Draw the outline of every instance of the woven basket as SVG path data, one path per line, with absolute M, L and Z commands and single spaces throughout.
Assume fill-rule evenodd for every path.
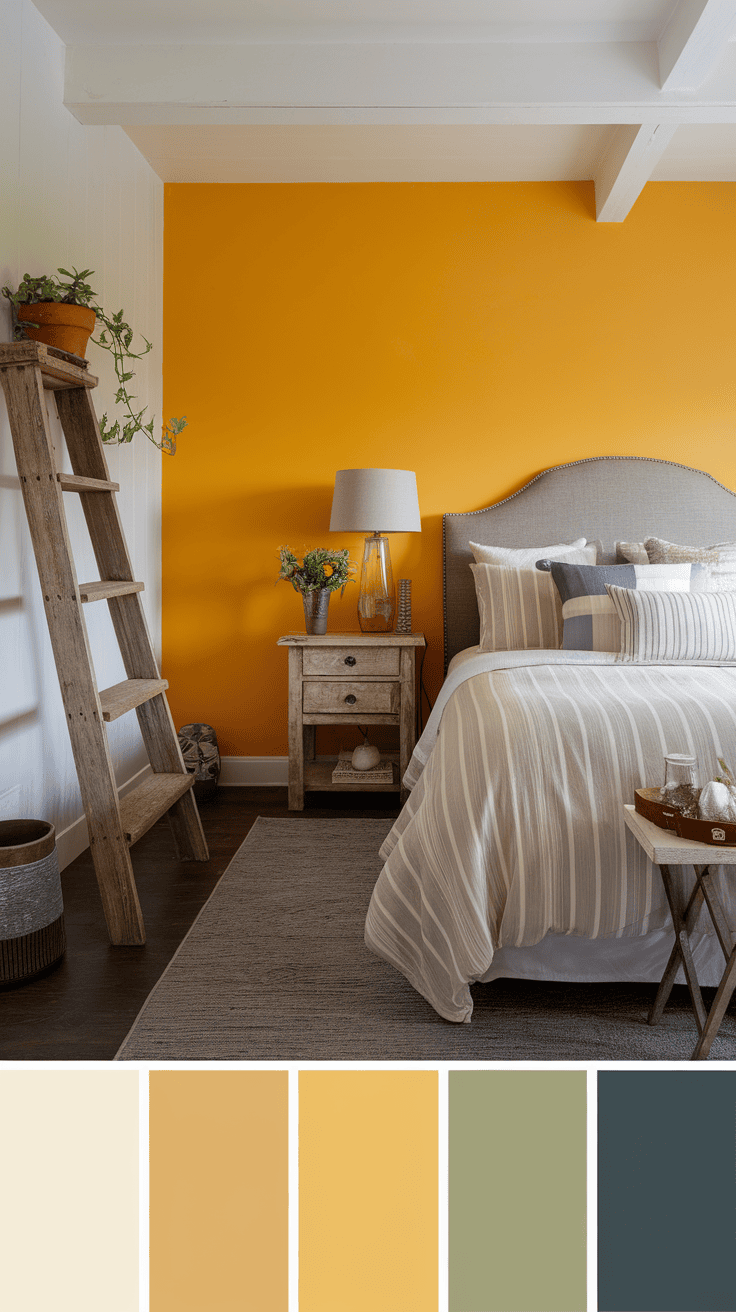
M 50 967 L 63 956 L 66 946 L 61 885 L 53 824 L 28 818 L 0 822 L 0 984 L 10 984 L 27 979 Z

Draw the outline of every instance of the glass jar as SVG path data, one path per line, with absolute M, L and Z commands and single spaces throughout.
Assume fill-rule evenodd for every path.
M 700 792 L 697 776 L 697 761 L 693 755 L 670 753 L 665 755 L 665 775 L 664 784 L 660 791 L 661 800 L 680 812 L 697 814 L 697 805 Z

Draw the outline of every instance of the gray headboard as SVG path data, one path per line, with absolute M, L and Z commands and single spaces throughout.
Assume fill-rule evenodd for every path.
M 468 541 L 511 547 L 542 546 L 583 536 L 603 541 L 603 561 L 613 562 L 615 540 L 641 541 L 649 535 L 698 546 L 736 539 L 736 495 L 705 473 L 672 462 L 642 457 L 597 457 L 551 468 L 539 474 L 518 492 L 487 508 L 465 513 L 450 513 L 443 515 L 443 585 L 445 668 L 455 653 L 479 642 L 479 621 L 473 578 L 469 565 L 473 560 Z

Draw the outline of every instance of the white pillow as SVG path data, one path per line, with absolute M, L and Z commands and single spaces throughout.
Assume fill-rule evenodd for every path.
M 595 564 L 597 559 L 597 545 L 593 543 L 586 547 L 586 538 L 581 538 L 571 543 L 539 548 L 526 548 L 516 549 L 485 545 L 473 542 L 469 543 L 477 564 L 489 564 L 515 569 L 534 569 L 538 560 L 543 558 L 570 561 L 580 564 Z

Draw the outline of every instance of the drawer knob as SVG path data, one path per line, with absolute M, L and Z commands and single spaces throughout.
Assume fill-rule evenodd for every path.
M 347 704 L 352 705 L 356 703 L 357 697 L 353 694 L 348 694 L 344 699 Z
M 349 666 L 354 666 L 356 663 L 356 658 L 350 654 L 349 656 L 345 657 L 344 663 Z

